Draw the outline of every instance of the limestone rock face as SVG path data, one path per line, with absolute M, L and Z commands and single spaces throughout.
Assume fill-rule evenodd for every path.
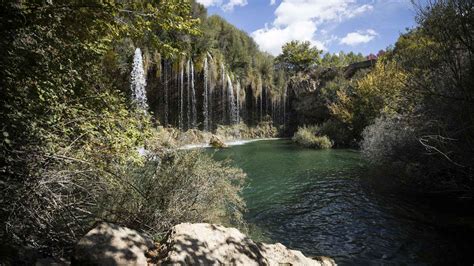
M 213 135 L 210 140 L 209 143 L 209 145 L 215 148 L 226 148 L 227 146 L 222 140 L 217 137 L 218 136 Z
M 213 265 L 305 265 L 336 265 L 332 259 L 324 257 L 320 257 L 313 259 L 306 257 L 299 251 L 291 250 L 280 244 L 266 244 L 254 242 L 235 228 L 227 228 L 222 226 L 202 223 L 196 224 L 183 223 L 173 227 L 160 247 L 160 259 L 158 264 Z
M 72 264 L 79 265 L 147 265 L 147 260 L 144 253 L 149 249 L 153 247 L 153 243 L 150 239 L 131 229 L 108 223 L 101 223 L 86 234 L 77 244 L 75 250 L 73 257 Z

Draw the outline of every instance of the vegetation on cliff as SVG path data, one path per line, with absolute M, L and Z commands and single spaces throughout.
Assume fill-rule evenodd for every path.
M 71 245 L 98 220 L 108 220 L 153 233 L 161 233 L 174 224 L 185 221 L 241 223 L 240 211 L 245 207 L 238 193 L 245 176 L 241 170 L 216 162 L 197 152 L 174 152 L 162 125 L 190 131 L 200 129 L 217 132 L 225 136 L 258 137 L 292 133 L 302 126 L 295 135 L 295 141 L 311 147 L 359 147 L 375 168 L 389 169 L 398 180 L 419 190 L 472 192 L 474 167 L 473 59 L 474 11 L 472 0 L 437 0 L 418 7 L 417 27 L 400 36 L 395 46 L 375 60 L 366 60 L 367 66 L 348 71 L 347 65 L 364 60 L 363 56 L 351 53 L 325 54 L 305 42 L 289 42 L 277 58 L 262 52 L 248 35 L 217 16 L 207 16 L 205 8 L 193 1 L 91 1 L 60 1 L 16 1 L 2 4 L 2 21 L 0 47 L 0 108 L 1 134 L 0 145 L 1 237 L 3 247 L 31 249 L 50 255 L 61 255 L 70 251 Z M 131 98 L 130 79 L 132 56 L 137 46 L 143 50 L 143 66 L 147 82 L 148 109 L 144 110 Z
M 170 226 L 181 221 L 238 222 L 243 204 L 238 193 L 244 174 L 239 170 L 214 161 L 207 156 L 194 152 L 167 152 L 164 146 L 155 147 L 157 133 L 154 129 L 150 113 L 140 109 L 129 95 L 130 54 L 126 55 L 127 47 L 145 45 L 149 54 L 180 55 L 186 45 L 180 38 L 199 34 L 198 19 L 193 18 L 189 1 L 179 1 L 139 2 L 94 1 L 87 4 L 81 1 L 14 2 L 2 4 L 2 32 L 0 64 L 1 99 L 0 116 L 2 137 L 0 142 L 1 198 L 0 213 L 2 226 L 0 230 L 2 258 L 26 258 L 21 255 L 39 252 L 45 255 L 63 256 L 69 254 L 73 244 L 98 220 L 116 221 L 152 233 L 163 233 Z M 138 154 L 138 147 L 145 147 L 148 151 L 146 156 Z
M 424 4 L 416 5 L 418 26 L 401 35 L 395 46 L 378 58 L 372 69 L 362 69 L 353 74 L 342 68 L 310 67 L 292 76 L 290 87 L 294 94 L 291 103 L 291 114 L 292 128 L 295 129 L 302 124 L 320 125 L 323 133 L 333 140 L 336 146 L 346 146 L 361 147 L 364 154 L 374 168 L 385 169 L 394 180 L 399 180 L 411 189 L 434 191 L 455 191 L 467 193 L 473 189 L 473 169 L 474 161 L 473 134 L 474 114 L 472 110 L 474 82 L 473 61 L 473 1 L 455 0 L 439 0 Z

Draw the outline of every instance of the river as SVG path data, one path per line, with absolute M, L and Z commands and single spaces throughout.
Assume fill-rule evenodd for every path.
M 371 186 L 367 185 L 363 162 L 358 152 L 351 150 L 327 150 L 321 151 L 301 148 L 293 144 L 288 140 L 271 140 L 254 142 L 221 150 L 209 150 L 217 160 L 231 159 L 234 165 L 243 169 L 248 174 L 248 181 L 242 193 L 248 208 L 245 218 L 252 228 L 251 233 L 252 238 L 269 242 L 279 242 L 291 248 L 301 250 L 306 256 L 325 255 L 334 258 L 339 265 L 394 265 L 407 264 L 426 265 L 439 264 L 452 265 L 472 262 L 472 253 L 469 249 L 472 245 L 472 238 L 439 226 L 437 222 L 439 215 L 433 211 L 429 203 L 392 193 L 381 192 Z

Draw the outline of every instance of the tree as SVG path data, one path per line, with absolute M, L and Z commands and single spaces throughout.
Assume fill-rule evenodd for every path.
M 409 108 L 408 105 L 401 104 L 404 100 L 402 92 L 405 88 L 406 74 L 399 68 L 395 62 L 386 62 L 382 60 L 376 63 L 375 69 L 365 76 L 355 82 L 356 84 L 337 90 L 337 96 L 335 101 L 329 104 L 329 108 L 333 116 L 340 121 L 347 124 L 353 131 L 356 138 L 359 139 L 364 128 L 373 123 L 374 120 L 382 114 L 387 115 L 392 115 L 398 112 L 400 107 Z
M 396 107 L 396 115 L 391 115 L 384 111 L 364 132 L 363 150 L 369 160 L 387 169 L 394 167 L 394 174 L 400 179 L 407 177 L 404 181 L 413 181 L 411 185 L 421 185 L 420 190 L 452 191 L 465 191 L 472 193 L 474 182 L 473 126 L 474 122 L 473 102 L 474 74 L 473 68 L 474 2 L 469 0 L 432 0 L 416 2 L 418 26 L 399 38 L 393 50 L 383 55 L 405 75 L 401 90 L 391 95 L 394 83 L 390 82 L 396 75 L 379 71 L 379 78 L 369 75 L 370 79 L 363 80 L 360 87 L 366 93 L 380 95 L 390 103 L 389 107 Z M 375 114 L 371 111 L 379 108 L 369 108 L 368 114 Z M 389 91 L 383 90 L 377 91 L 381 88 L 389 88 Z M 357 104 L 362 107 L 369 105 Z
M 282 53 L 276 57 L 276 61 L 279 66 L 289 72 L 294 73 L 306 70 L 310 67 L 320 62 L 320 56 L 322 51 L 312 46 L 309 41 L 299 42 L 301 41 L 292 41 L 285 44 L 282 48 Z
M 112 187 L 116 188 L 129 186 L 117 172 L 118 166 L 142 160 L 136 151 L 138 145 L 143 146 L 150 132 L 149 117 L 129 104 L 123 87 L 128 88 L 127 83 L 120 85 L 114 80 L 128 78 L 129 70 L 120 71 L 116 57 L 130 57 L 126 51 L 118 56 L 111 56 L 116 45 L 126 40 L 133 46 L 143 46 L 168 53 L 178 53 L 182 44 L 181 39 L 172 36 L 195 33 L 197 20 L 190 18 L 190 8 L 188 0 L 170 1 L 77 1 L 58 0 L 54 1 L 12 1 L 1 4 L 2 24 L 0 31 L 5 37 L 0 42 L 0 102 L 0 126 L 3 137 L 0 141 L 0 190 L 2 194 L 0 213 L 2 227 L 0 233 L 3 243 L 40 249 L 47 253 L 69 246 L 95 219 L 103 214 L 105 209 L 101 203 Z M 106 63 L 117 71 L 107 72 Z

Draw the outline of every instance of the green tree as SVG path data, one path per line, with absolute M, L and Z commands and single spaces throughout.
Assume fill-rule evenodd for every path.
M 386 62 L 382 60 L 376 63 L 375 69 L 363 77 L 359 79 L 351 86 L 336 90 L 336 99 L 328 105 L 331 113 L 335 118 L 349 126 L 353 132 L 356 139 L 359 139 L 364 128 L 372 123 L 376 118 L 382 114 L 387 115 L 393 115 L 398 112 L 400 107 L 409 108 L 408 105 L 401 105 L 404 101 L 403 92 L 406 86 L 407 75 L 403 70 L 399 68 L 395 62 Z
M 403 87 L 395 102 L 386 106 L 396 106 L 396 115 L 381 114 L 365 131 L 362 146 L 364 153 L 370 161 L 387 169 L 393 168 L 393 175 L 420 190 L 453 191 L 467 191 L 471 193 L 474 186 L 473 177 L 474 171 L 472 165 L 474 165 L 473 144 L 474 137 L 472 128 L 474 124 L 473 100 L 474 76 L 473 68 L 474 2 L 466 0 L 435 0 L 416 4 L 418 27 L 401 36 L 395 45 L 394 50 L 385 56 L 406 75 Z M 390 80 L 390 74 L 386 77 L 365 81 L 366 88 L 383 86 L 389 88 L 391 84 L 385 84 L 384 78 Z M 375 93 L 385 95 L 383 90 Z
M 309 41 L 299 42 L 301 41 L 292 41 L 285 44 L 282 48 L 282 53 L 276 57 L 276 62 L 280 67 L 291 73 L 294 73 L 306 70 L 310 67 L 320 62 L 320 56 L 322 51 L 312 46 Z
M 9 246 L 28 246 L 49 253 L 69 246 L 108 207 L 102 204 L 111 187 L 127 187 L 128 183 L 115 171 L 120 165 L 137 163 L 143 159 L 137 154 L 137 146 L 143 146 L 146 138 L 150 135 L 150 124 L 148 115 L 135 108 L 123 91 L 128 91 L 128 68 L 120 69 L 117 61 L 120 56 L 131 59 L 132 49 L 121 54 L 113 53 L 117 45 L 127 40 L 134 46 L 142 45 L 166 53 L 179 53 L 183 41 L 175 36 L 195 33 L 197 20 L 191 19 L 189 2 L 184 0 L 176 1 L 59 1 L 12 1 L 2 4 L 2 25 L 0 32 L 5 38 L 0 39 L 0 94 L 1 98 L 0 115 L 2 138 L 0 142 L 0 162 L 2 199 L 0 213 L 2 224 L 0 235 Z M 127 81 L 121 84 L 115 81 L 121 79 Z M 106 71 L 109 67 L 116 71 Z

